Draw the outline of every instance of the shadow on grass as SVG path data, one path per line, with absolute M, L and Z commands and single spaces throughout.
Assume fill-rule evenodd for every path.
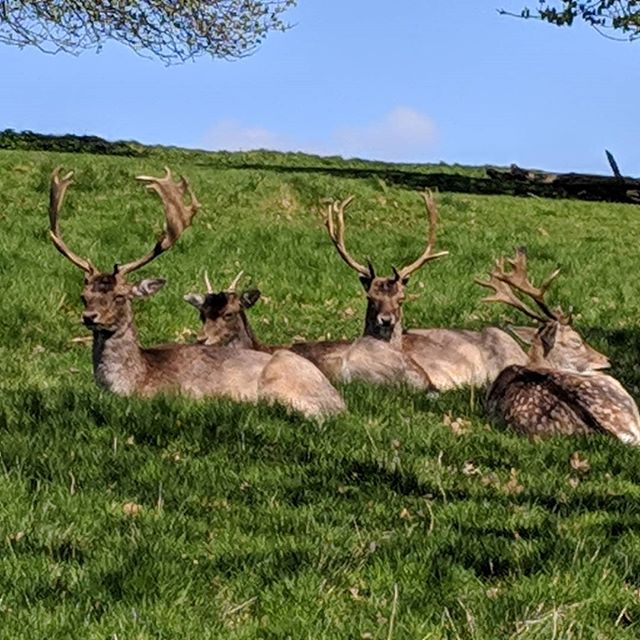
M 485 195 L 536 196 L 546 198 L 567 198 L 597 201 L 629 202 L 626 185 L 608 185 L 606 190 L 578 182 L 560 185 L 531 182 L 512 178 L 506 174 L 499 179 L 488 176 L 482 177 L 443 172 L 424 172 L 409 170 L 398 170 L 374 167 L 366 168 L 317 165 L 313 166 L 273 165 L 259 163 L 225 164 L 224 169 L 269 171 L 284 174 L 324 174 L 343 178 L 358 179 L 366 179 L 373 178 L 383 180 L 389 185 L 414 190 L 422 190 L 426 188 L 436 188 L 441 191 Z M 208 163 L 198 162 L 197 165 L 211 167 Z

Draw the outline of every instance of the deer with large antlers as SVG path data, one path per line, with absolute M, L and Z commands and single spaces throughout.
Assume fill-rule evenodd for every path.
M 259 341 L 250 325 L 246 312 L 260 299 L 260 292 L 257 288 L 239 292 L 235 289 L 241 277 L 242 271 L 227 288 L 218 292 L 214 291 L 205 273 L 205 281 L 207 290 L 205 294 L 189 294 L 184 296 L 185 300 L 197 308 L 200 313 L 202 328 L 198 335 L 199 342 L 205 344 L 257 350 L 270 353 L 284 348 L 308 360 L 320 369 L 330 380 L 340 382 L 361 381 L 379 385 L 391 385 L 404 384 L 417 389 L 433 389 L 427 374 L 408 357 L 385 342 L 369 337 L 364 337 L 354 340 L 332 340 L 309 342 L 298 342 L 288 346 L 276 345 L 267 345 Z
M 402 308 L 407 284 L 411 276 L 429 262 L 448 255 L 448 251 L 435 251 L 438 211 L 433 193 L 427 190 L 421 193 L 427 213 L 427 242 L 423 253 L 411 263 L 399 269 L 392 268 L 392 277 L 377 276 L 371 263 L 365 266 L 352 257 L 346 249 L 344 234 L 345 225 L 344 212 L 353 200 L 353 196 L 330 205 L 326 217 L 327 231 L 338 253 L 347 265 L 357 272 L 367 297 L 367 306 L 365 318 L 364 335 L 388 342 L 392 346 L 400 350 L 422 368 L 438 391 L 465 385 L 482 385 L 493 380 L 506 365 L 516 363 L 524 363 L 526 356 L 515 340 L 505 332 L 495 327 L 489 327 L 479 331 L 448 329 L 414 329 L 404 330 L 402 322 Z
M 527 257 L 524 248 L 519 248 L 514 259 L 497 261 L 488 281 L 475 280 L 482 286 L 492 289 L 494 293 L 483 300 L 487 302 L 500 302 L 517 309 L 539 324 L 538 328 L 517 328 L 517 334 L 531 345 L 526 365 L 511 365 L 502 371 L 489 390 L 487 398 L 487 410 L 494 419 L 506 424 L 520 434 L 533 435 L 579 434 L 597 432 L 609 433 L 627 444 L 640 445 L 640 416 L 635 402 L 618 381 L 599 371 L 609 366 L 608 358 L 587 344 L 571 325 L 571 314 L 565 314 L 559 306 L 553 310 L 545 299 L 548 288 L 561 271 L 556 269 L 538 288 L 531 281 L 527 272 Z M 535 305 L 535 309 L 524 302 L 520 296 L 528 297 Z
M 164 231 L 151 250 L 141 258 L 123 265 L 116 265 L 112 272 L 100 272 L 90 261 L 75 254 L 67 247 L 60 232 L 59 215 L 67 189 L 71 183 L 73 171 L 61 177 L 59 169 L 54 170 L 51 180 L 49 214 L 51 239 L 59 252 L 85 273 L 82 301 L 84 306 L 82 321 L 93 333 L 93 359 L 94 377 L 100 386 L 117 394 L 148 396 L 167 392 L 182 393 L 193 397 L 224 396 L 246 401 L 264 400 L 282 402 L 309 417 L 319 418 L 341 412 L 345 407 L 342 399 L 323 374 L 304 359 L 285 351 L 271 355 L 259 352 L 179 344 L 168 344 L 150 348 L 140 347 L 133 317 L 132 300 L 155 294 L 166 282 L 162 279 L 145 279 L 138 283 L 128 282 L 127 277 L 171 248 L 191 222 L 200 205 L 186 179 L 182 178 L 176 183 L 167 167 L 165 177 L 140 176 L 136 178 L 160 197 L 164 206 L 165 220 Z M 190 203 L 184 203 L 188 194 Z

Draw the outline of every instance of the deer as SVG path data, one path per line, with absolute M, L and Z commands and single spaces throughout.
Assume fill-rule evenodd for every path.
M 640 445 L 640 417 L 637 406 L 631 396 L 615 378 L 601 372 L 610 366 L 607 356 L 588 345 L 572 326 L 572 314 L 563 312 L 561 307 L 552 308 L 545 298 L 548 289 L 560 273 L 560 269 L 555 269 L 537 288 L 528 277 L 526 250 L 518 248 L 513 259 L 498 259 L 488 281 L 476 280 L 478 284 L 493 290 L 493 294 L 485 298 L 484 302 L 500 302 L 518 310 L 538 324 L 537 328 L 519 328 L 518 333 L 530 346 L 526 364 L 507 366 L 498 376 L 489 389 L 486 400 L 487 413 L 497 422 L 505 424 L 520 435 L 541 436 L 606 433 L 629 445 Z M 536 306 L 528 305 L 521 297 L 529 298 Z
M 330 203 L 325 218 L 325 224 L 330 238 L 338 254 L 347 265 L 357 273 L 367 299 L 363 335 L 385 342 L 408 357 L 424 370 L 436 389 L 442 391 L 462 386 L 482 386 L 493 381 L 506 365 L 526 362 L 526 355 L 514 338 L 498 327 L 487 327 L 479 331 L 443 328 L 421 329 L 405 329 L 403 325 L 403 306 L 410 277 L 429 262 L 447 256 L 449 251 L 435 251 L 438 217 L 438 210 L 434 195 L 429 189 L 420 193 L 425 205 L 427 217 L 426 244 L 423 253 L 412 262 L 398 269 L 392 266 L 392 277 L 378 276 L 370 260 L 364 265 L 351 256 L 345 245 L 345 211 L 354 199 L 353 194 L 344 200 Z
M 68 187 L 73 181 L 73 171 L 62 176 L 60 166 L 52 172 L 50 187 L 49 217 L 50 237 L 57 250 L 84 274 L 82 323 L 93 333 L 93 373 L 97 386 L 119 395 L 148 397 L 163 393 L 178 393 L 198 399 L 219 396 L 241 401 L 255 402 L 259 400 L 282 403 L 310 418 L 322 419 L 342 412 L 345 408 L 343 400 L 321 372 L 305 360 L 285 351 L 268 354 L 262 352 L 173 343 L 143 349 L 140 344 L 133 314 L 133 301 L 150 297 L 161 289 L 166 281 L 158 277 L 130 283 L 128 277 L 171 248 L 190 224 L 201 205 L 184 176 L 176 181 L 167 167 L 163 177 L 137 176 L 137 180 L 160 197 L 164 209 L 165 227 L 151 250 L 140 258 L 124 264 L 116 264 L 111 271 L 100 271 L 91 262 L 70 250 L 65 243 L 60 230 L 59 217 Z
M 184 296 L 185 300 L 199 311 L 202 324 L 197 340 L 203 344 L 255 350 L 268 353 L 284 349 L 304 358 L 319 368 L 331 381 L 346 383 L 357 380 L 376 385 L 392 385 L 404 384 L 415 389 L 434 391 L 433 386 L 423 369 L 400 351 L 389 346 L 386 342 L 364 337 L 354 340 L 330 340 L 310 342 L 298 342 L 288 345 L 266 345 L 257 338 L 249 322 L 246 312 L 255 305 L 261 295 L 260 290 L 253 288 L 242 291 L 235 289 L 243 273 L 239 273 L 228 287 L 220 291 L 214 290 L 205 271 L 206 294 L 191 293 Z

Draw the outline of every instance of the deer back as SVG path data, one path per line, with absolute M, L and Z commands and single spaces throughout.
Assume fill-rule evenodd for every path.
M 632 398 L 619 382 L 610 376 L 596 372 L 588 374 L 517 366 L 513 366 L 503 370 L 490 389 L 487 398 L 487 410 L 491 416 L 522 435 L 535 436 L 570 435 L 601 432 L 610 434 L 627 444 L 640 445 L 640 418 L 636 404 Z
M 505 332 L 497 328 L 489 327 L 480 331 L 445 329 L 412 329 L 402 336 L 402 350 L 424 369 L 438 390 L 446 390 L 464 386 L 482 386 L 493 381 L 504 368 L 512 364 L 524 364 L 527 360 L 527 356 L 514 339 Z

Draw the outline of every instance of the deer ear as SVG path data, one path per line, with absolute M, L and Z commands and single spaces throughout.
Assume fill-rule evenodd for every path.
M 250 289 L 242 292 L 240 298 L 243 309 L 247 309 L 251 307 L 257 302 L 260 297 L 261 293 L 259 289 Z
M 204 303 L 205 298 L 203 295 L 195 293 L 191 293 L 183 296 L 183 298 L 186 302 L 190 304 L 200 311 Z
M 397 270 L 395 266 L 392 266 L 392 268 L 393 278 L 394 282 L 399 282 L 404 286 L 406 286 L 409 280 L 408 276 L 403 278 Z
M 519 340 L 527 345 L 531 345 L 537 333 L 538 329 L 534 327 L 518 326 L 508 325 L 507 330 Z
M 159 278 L 157 279 L 147 279 L 143 280 L 139 283 L 133 285 L 132 291 L 133 297 L 144 298 L 149 297 L 153 295 L 165 285 L 166 281 L 167 280 Z
M 538 337 L 539 337 L 543 347 L 543 353 L 545 358 L 553 348 L 555 344 L 558 326 L 558 322 L 548 322 L 538 332 Z
M 360 281 L 366 291 L 368 292 L 371 286 L 372 281 L 376 277 L 374 268 L 370 260 L 367 260 L 367 264 L 369 272 L 369 274 L 365 275 L 361 273 L 359 276 Z

